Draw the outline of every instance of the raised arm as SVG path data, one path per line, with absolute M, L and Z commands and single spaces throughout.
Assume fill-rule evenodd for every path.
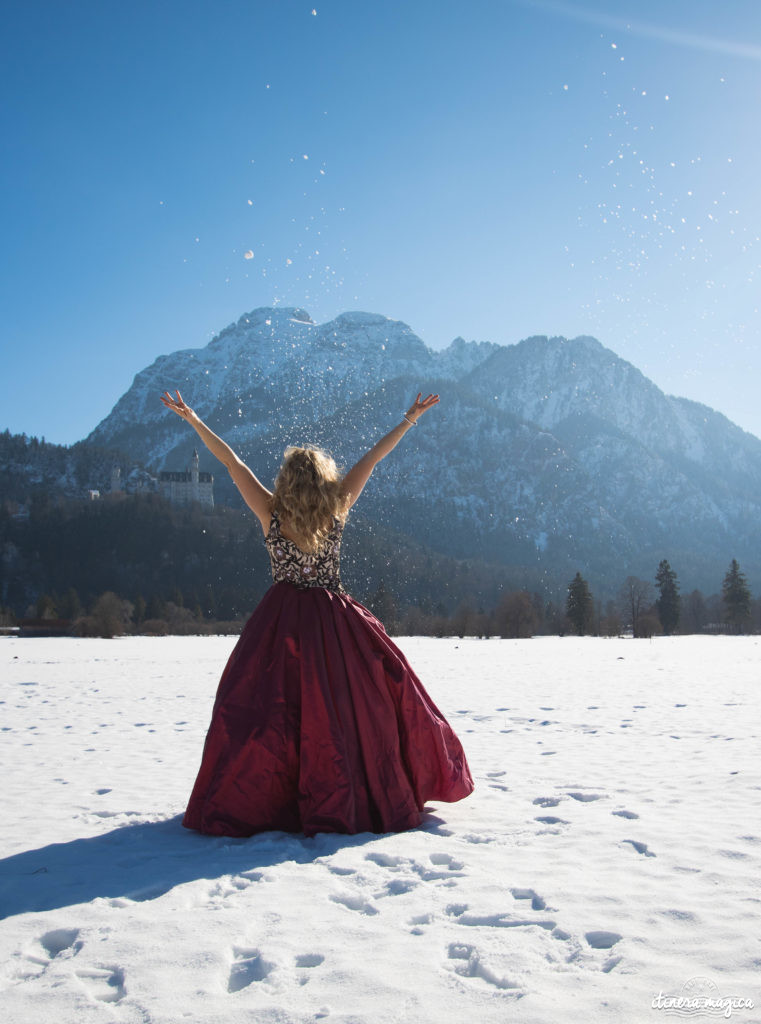
M 227 469 L 233 481 L 247 505 L 258 517 L 266 534 L 269 528 L 271 512 L 270 502 L 271 494 L 261 483 L 254 474 L 228 445 L 208 428 L 198 416 L 184 401 L 178 390 L 174 399 L 167 391 L 161 396 L 161 400 L 166 407 L 178 415 L 192 426 L 208 449 Z
M 349 496 L 349 507 L 355 503 L 377 463 L 392 451 L 407 431 L 416 425 L 418 419 L 429 409 L 439 402 L 439 395 L 430 395 L 421 401 L 422 393 L 419 393 L 416 399 L 404 415 L 400 423 L 374 445 L 346 474 L 342 482 L 343 493 Z

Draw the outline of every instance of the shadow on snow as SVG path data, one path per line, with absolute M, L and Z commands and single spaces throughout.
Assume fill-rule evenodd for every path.
M 98 898 L 118 900 L 117 906 L 156 899 L 181 884 L 202 879 L 212 880 L 288 862 L 311 863 L 330 856 L 342 849 L 357 847 L 382 838 L 373 832 L 350 835 L 324 832 L 312 837 L 281 832 L 264 832 L 245 838 L 204 835 L 181 827 L 182 814 L 165 820 L 123 826 L 101 835 L 53 844 L 0 859 L 0 919 L 27 912 L 40 912 L 89 902 Z M 420 831 L 437 832 L 442 820 L 426 812 Z

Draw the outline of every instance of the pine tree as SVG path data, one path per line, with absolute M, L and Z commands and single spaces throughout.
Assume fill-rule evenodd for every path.
M 734 626 L 738 633 L 750 616 L 751 608 L 751 593 L 745 576 L 742 572 L 736 559 L 733 559 L 722 585 L 722 601 L 724 605 L 726 621 Z
M 655 578 L 660 595 L 656 601 L 655 605 L 662 628 L 666 636 L 674 633 L 679 622 L 680 616 L 680 597 L 677 576 L 666 559 L 660 562 Z
M 588 585 L 578 571 L 568 587 L 568 594 L 566 606 L 566 614 L 576 634 L 583 635 L 588 631 L 592 621 L 593 611 L 593 602 Z

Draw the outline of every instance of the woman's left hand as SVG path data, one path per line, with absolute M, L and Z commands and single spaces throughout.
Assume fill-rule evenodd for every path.
M 163 404 L 169 409 L 177 414 L 184 420 L 189 421 L 195 417 L 195 413 L 183 400 L 178 389 L 176 392 L 176 398 L 172 398 L 169 392 L 165 391 L 160 397 Z
M 416 421 L 429 409 L 439 402 L 439 394 L 429 394 L 425 399 L 421 400 L 423 393 L 418 393 L 417 398 L 405 415 L 409 420 Z

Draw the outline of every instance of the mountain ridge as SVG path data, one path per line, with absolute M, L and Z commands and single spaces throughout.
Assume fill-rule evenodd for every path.
M 409 535 L 435 549 L 548 572 L 653 573 L 653 560 L 681 558 L 700 587 L 734 556 L 761 573 L 761 442 L 709 407 L 664 393 L 638 369 L 588 335 L 572 339 L 536 335 L 511 346 L 455 339 L 445 350 L 430 350 L 405 322 L 356 310 L 319 325 L 302 308 L 262 308 L 243 315 L 203 348 L 182 350 L 160 357 L 135 376 L 132 386 L 86 440 L 130 451 L 154 470 L 185 463 L 197 440 L 184 424 L 170 418 L 157 399 L 163 389 L 178 387 L 209 425 L 232 445 L 265 481 L 273 477 L 286 443 L 320 443 L 332 449 L 347 466 L 394 424 L 418 389 L 441 391 L 444 400 L 378 469 L 363 499 L 363 513 L 380 523 L 390 514 L 399 515 Z M 221 496 L 232 498 L 231 485 L 218 474 Z

